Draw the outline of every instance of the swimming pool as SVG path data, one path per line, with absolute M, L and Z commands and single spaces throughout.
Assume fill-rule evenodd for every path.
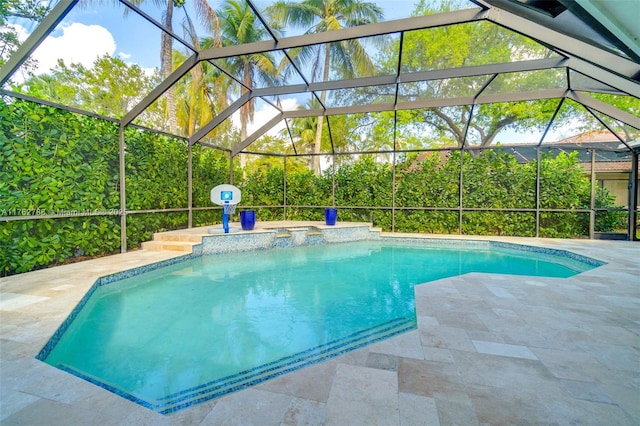
M 485 244 L 451 246 L 389 239 L 385 241 L 368 241 L 198 257 L 105 285 L 97 284 L 43 350 L 38 358 L 156 411 L 167 413 L 226 394 L 414 328 L 415 322 L 413 285 L 468 272 L 504 272 L 527 275 L 567 277 L 597 266 L 597 262 L 569 256 L 552 256 L 529 249 Z

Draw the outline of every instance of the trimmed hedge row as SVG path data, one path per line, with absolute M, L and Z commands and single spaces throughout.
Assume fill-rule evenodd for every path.
M 47 219 L 0 222 L 0 271 L 2 275 L 24 272 L 78 258 L 120 252 L 120 189 L 118 124 L 21 100 L 0 104 L 0 216 L 52 216 Z M 187 208 L 187 145 L 184 141 L 128 127 L 125 131 L 126 149 L 125 173 L 126 179 L 126 202 L 128 210 L 150 210 Z M 229 177 L 228 162 L 219 152 L 194 147 L 194 206 L 210 206 L 209 193 L 211 182 L 225 182 Z M 143 241 L 150 240 L 153 232 L 187 227 L 187 212 L 127 214 L 127 240 L 129 248 L 137 247 Z M 195 224 L 212 223 L 206 211 L 196 217 Z M 70 214 L 79 217 L 61 217 Z M 95 216 L 78 216 L 90 213 Z
M 118 124 L 20 100 L 0 104 L 0 216 L 51 216 L 50 218 L 0 222 L 0 270 L 2 275 L 19 273 L 87 256 L 120 252 L 120 198 Z M 535 214 L 531 212 L 474 211 L 487 208 L 530 209 L 535 207 L 536 162 L 519 164 L 514 156 L 494 149 L 479 155 L 464 154 L 461 162 L 460 152 L 409 155 L 401 159 L 394 170 L 390 164 L 377 161 L 373 155 L 361 155 L 357 162 L 340 165 L 335 172 L 318 176 L 308 170 L 289 172 L 286 177 L 287 220 L 323 220 L 323 206 L 334 204 L 344 207 L 339 214 L 342 221 L 371 221 L 385 230 L 391 230 L 393 219 L 398 232 L 458 233 L 460 224 L 457 210 L 462 193 L 463 211 L 462 232 L 466 234 L 531 236 L 535 234 Z M 187 172 L 188 148 L 184 141 L 128 127 L 125 131 L 126 204 L 128 210 L 187 209 Z M 590 182 L 579 165 L 577 155 L 542 156 L 540 208 L 561 209 L 588 209 L 590 201 Z M 285 198 L 283 168 L 272 166 L 246 170 L 246 176 L 235 182 L 243 192 L 242 206 L 275 206 L 271 208 L 258 208 L 258 221 L 283 220 Z M 213 186 L 230 181 L 228 155 L 194 145 L 192 155 L 193 181 L 193 207 L 211 207 L 209 192 Z M 187 227 L 187 211 L 127 214 L 128 247 L 132 248 L 151 238 L 153 232 Z M 580 237 L 588 234 L 589 213 L 561 212 L 541 214 L 540 234 L 549 237 Z M 596 230 L 608 231 L 624 226 L 624 213 L 598 213 Z M 220 222 L 220 212 L 215 210 L 194 210 L 194 227 Z M 595 207 L 613 207 L 613 199 L 605 190 L 599 190 Z M 56 217 L 74 212 L 95 214 L 95 216 Z M 463 180 L 462 192 L 459 187 L 461 165 Z M 234 177 L 242 176 L 241 170 L 234 169 Z M 395 196 L 395 215 L 390 211 Z

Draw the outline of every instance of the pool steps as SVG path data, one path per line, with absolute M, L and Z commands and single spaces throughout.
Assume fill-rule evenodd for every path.
M 192 253 L 194 245 L 202 243 L 202 236 L 185 234 L 154 233 L 152 241 L 142 242 L 142 250 L 156 251 L 160 251 L 164 250 L 184 252 L 187 253 Z

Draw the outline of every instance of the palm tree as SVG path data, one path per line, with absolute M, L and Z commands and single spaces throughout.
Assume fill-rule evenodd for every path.
M 250 43 L 265 39 L 267 35 L 265 28 L 256 21 L 256 16 L 246 2 L 234 0 L 225 0 L 221 8 L 216 12 L 219 19 L 222 45 L 236 45 Z M 272 54 L 267 53 L 256 53 L 228 58 L 220 62 L 225 70 L 239 78 L 242 82 L 240 89 L 241 94 L 247 93 L 258 83 L 276 84 L 277 76 L 277 66 Z M 252 99 L 241 107 L 240 114 L 240 141 L 246 140 L 248 123 L 254 121 L 255 103 Z M 203 47 L 208 47 L 212 41 L 205 39 L 202 43 Z M 243 169 L 246 161 L 243 155 L 239 155 Z M 230 89 L 237 89 L 239 85 L 231 85 Z
M 224 74 L 207 62 L 199 62 L 190 72 L 176 83 L 175 90 L 177 96 L 176 117 L 180 132 L 184 135 L 192 135 L 196 129 L 212 120 L 216 114 L 228 106 L 226 94 L 228 87 L 228 80 Z M 190 39 L 193 45 L 197 50 L 201 50 L 199 39 L 192 21 L 188 15 L 184 26 L 185 33 Z M 182 63 L 187 59 L 186 55 L 178 51 L 174 51 L 174 64 Z
M 169 32 L 161 31 L 161 46 L 160 53 L 161 67 L 160 71 L 162 76 L 166 78 L 170 75 L 173 70 L 173 37 L 168 33 L 173 31 L 173 15 L 174 7 L 183 7 L 185 0 L 152 0 L 155 5 L 162 8 L 166 7 L 163 16 L 163 27 Z M 210 6 L 206 0 L 195 0 L 194 7 L 198 16 L 206 27 L 208 27 L 213 35 L 213 39 L 219 40 L 219 35 L 218 18 L 215 12 Z M 169 123 L 169 128 L 172 133 L 176 133 L 178 128 L 175 95 L 172 89 L 166 92 L 167 106 L 167 112 Z M 132 0 L 132 4 L 139 5 L 146 0 Z
M 221 73 L 213 70 L 211 64 L 204 63 L 196 66 L 175 85 L 176 105 L 176 118 L 179 135 L 192 135 L 198 128 L 212 120 L 216 114 L 227 106 L 224 91 L 225 84 L 220 81 Z M 174 50 L 174 61 L 182 61 L 186 59 L 180 52 Z
M 290 132 L 292 137 L 297 141 L 298 141 L 303 149 L 308 152 L 313 150 L 317 128 L 317 117 L 298 117 L 291 120 Z M 299 109 L 315 109 L 319 107 L 318 101 L 314 98 L 313 98 L 306 102 L 305 106 L 299 106 Z M 287 129 L 282 130 L 283 136 L 287 137 L 289 133 Z M 315 161 L 313 156 L 311 160 Z M 311 167 L 312 163 L 307 165 Z
M 357 0 L 303 0 L 299 2 L 279 0 L 265 10 L 276 28 L 283 28 L 290 26 L 306 28 L 306 34 L 338 30 L 342 28 L 357 26 L 376 22 L 383 17 L 382 9 L 374 3 Z M 342 42 L 312 46 L 293 52 L 295 56 L 304 60 L 313 58 L 312 68 L 313 72 L 312 81 L 316 81 L 322 72 L 322 81 L 328 81 L 332 65 L 343 77 L 348 78 L 372 75 L 375 70 L 374 64 L 361 43 L 357 40 L 347 40 Z M 314 150 L 316 154 L 320 152 L 323 123 L 323 116 L 319 116 L 317 120 Z M 320 156 L 315 156 L 313 162 L 314 173 L 320 173 Z M 320 101 L 324 104 L 326 100 L 326 91 L 322 91 Z

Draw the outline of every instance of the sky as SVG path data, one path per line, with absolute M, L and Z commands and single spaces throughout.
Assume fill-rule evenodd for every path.
M 160 68 L 160 31 L 133 12 L 126 13 L 124 6 L 103 0 L 90 2 L 88 6 L 79 5 L 75 7 L 37 49 L 33 54 L 33 58 L 37 60 L 36 74 L 47 73 L 55 67 L 59 59 L 63 59 L 66 64 L 79 63 L 89 69 L 98 56 L 108 55 L 118 57 L 130 64 L 137 64 L 150 73 Z M 379 0 L 375 2 L 384 10 L 384 15 L 386 20 L 408 17 L 413 9 L 414 0 Z M 249 133 L 274 116 L 272 108 L 267 107 L 256 110 L 254 123 L 249 126 Z M 33 22 L 17 21 L 14 25 L 18 32 L 20 38 L 23 42 L 36 27 Z M 162 21 L 162 10 L 156 7 L 153 2 L 142 2 L 140 6 L 142 10 L 158 21 Z M 181 36 L 185 34 L 179 24 L 183 21 L 184 13 L 180 9 L 174 9 L 174 32 Z M 285 108 L 296 109 L 296 99 L 285 99 Z M 194 0 L 187 0 L 186 5 L 190 17 L 194 18 L 196 14 L 191 8 Z M 262 9 L 272 2 L 257 0 L 255 5 Z M 18 83 L 27 78 L 19 72 L 12 79 Z M 209 0 L 213 7 L 217 9 L 222 2 Z M 174 43 L 174 49 L 181 49 L 180 43 Z M 198 34 L 205 34 L 207 30 L 199 29 Z M 270 134 L 281 130 L 280 126 Z M 196 20 L 195 25 L 201 25 Z
M 76 6 L 38 48 L 32 56 L 38 61 L 37 73 L 46 73 L 55 66 L 59 58 L 64 60 L 66 64 L 80 63 L 89 69 L 97 57 L 107 54 L 118 57 L 130 64 L 137 64 L 150 73 L 155 69 L 160 69 L 160 31 L 133 12 L 125 13 L 125 7 L 107 0 L 95 1 L 86 7 Z M 379 0 L 375 2 L 384 10 L 386 20 L 409 17 L 414 7 L 415 0 Z M 249 128 L 251 132 L 273 117 L 273 108 L 258 108 L 254 122 Z M 517 134 L 512 132 L 507 137 L 515 142 L 538 142 L 540 137 L 538 133 Z M 162 19 L 161 9 L 155 7 L 153 2 L 141 2 L 140 7 L 148 14 L 159 21 Z M 32 22 L 15 22 L 18 32 L 23 41 L 35 27 Z M 182 37 L 183 31 L 179 23 L 183 21 L 184 12 L 180 9 L 175 9 L 174 22 L 174 32 Z M 295 98 L 286 100 L 287 106 L 292 109 L 296 109 Z M 257 0 L 256 5 L 261 8 L 270 3 L 263 0 Z M 214 8 L 219 8 L 220 1 L 210 1 Z M 14 81 L 22 81 L 24 77 L 15 74 Z M 186 5 L 188 11 L 194 0 L 187 0 Z M 174 49 L 180 49 L 180 43 L 174 43 Z M 277 133 L 283 125 L 269 133 Z M 199 29 L 199 34 L 205 34 L 205 29 Z M 196 13 L 191 10 L 189 14 L 193 18 Z
M 77 5 L 35 52 L 34 56 L 39 62 L 38 72 L 46 72 L 55 66 L 58 58 L 64 59 L 65 63 L 78 62 L 90 67 L 96 57 L 106 54 L 117 56 L 131 63 L 136 63 L 145 68 L 159 67 L 160 30 L 145 22 L 133 12 L 125 13 L 123 5 L 114 6 L 113 2 L 102 0 L 102 6 L 95 1 L 91 5 L 84 7 Z M 384 10 L 386 20 L 407 17 L 413 8 L 414 0 L 379 0 L 375 2 Z M 147 13 L 160 22 L 162 18 L 161 10 L 155 7 L 153 2 L 143 2 L 140 7 Z M 16 25 L 23 41 L 35 27 L 32 22 L 18 21 Z M 175 8 L 174 30 L 178 35 L 183 36 L 181 25 L 183 12 Z M 194 0 L 187 0 L 186 4 L 190 17 L 195 18 L 195 12 L 189 9 Z M 258 8 L 270 4 L 266 1 L 257 1 Z M 215 9 L 221 2 L 209 0 Z

